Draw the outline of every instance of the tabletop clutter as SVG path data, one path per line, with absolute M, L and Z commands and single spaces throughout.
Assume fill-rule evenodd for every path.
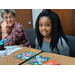
M 7 41 L 7 39 L 4 39 L 0 41 L 0 56 L 3 57 L 7 55 L 10 55 L 14 52 L 20 49 L 23 49 L 18 46 L 8 46 L 4 47 L 3 41 Z
M 7 41 L 7 39 L 4 39 L 0 41 L 0 65 L 75 65 L 75 58 L 67 56 L 57 54 L 46 52 L 41 52 L 41 50 L 35 49 L 33 48 L 23 47 L 23 45 L 9 46 L 4 46 L 3 41 Z
M 6 49 L 4 47 L 3 41 L 7 41 L 7 39 L 4 39 L 0 41 L 0 56 L 2 57 L 6 55 Z
M 27 64 L 36 65 L 59 65 L 59 63 L 58 62 L 54 62 L 54 60 L 50 60 L 50 58 L 45 56 L 38 55 L 37 53 L 26 51 L 24 51 L 24 52 L 13 57 L 14 58 L 17 60 L 17 59 L 21 60 L 25 60 L 24 61 L 28 59 L 29 59 L 27 63 Z M 23 49 L 18 46 L 8 46 L 4 47 L 3 41 L 7 41 L 7 39 L 3 39 L 2 41 L 1 39 L 0 46 L 0 56 L 3 57 L 7 55 L 11 55 L 12 53 L 18 50 Z

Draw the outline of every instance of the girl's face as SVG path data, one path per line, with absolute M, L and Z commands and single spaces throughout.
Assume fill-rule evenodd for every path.
M 45 37 L 49 37 L 47 38 L 51 37 L 50 33 L 51 35 L 51 27 L 52 29 L 51 20 L 47 17 L 41 17 L 39 21 L 39 30 L 41 34 Z

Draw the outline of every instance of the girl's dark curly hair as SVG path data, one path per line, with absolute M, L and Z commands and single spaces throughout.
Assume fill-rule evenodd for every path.
M 60 20 L 57 14 L 50 10 L 51 9 L 46 9 L 46 10 L 40 13 L 37 18 L 35 25 L 35 30 L 37 39 L 40 47 L 42 47 L 43 37 L 43 36 L 39 31 L 39 20 L 40 18 L 46 16 L 44 17 L 49 17 L 51 21 L 52 26 L 51 33 L 51 41 L 50 46 L 52 50 L 55 48 L 58 50 L 57 45 L 60 37 L 60 40 L 61 38 L 61 37 L 65 40 L 68 45 L 68 41 L 65 35 L 61 25 Z M 61 44 L 62 44 L 62 40 L 61 39 Z

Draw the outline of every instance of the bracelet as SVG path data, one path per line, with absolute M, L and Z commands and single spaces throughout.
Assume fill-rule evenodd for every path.
M 6 32 L 1 32 L 4 33 L 8 33 Z

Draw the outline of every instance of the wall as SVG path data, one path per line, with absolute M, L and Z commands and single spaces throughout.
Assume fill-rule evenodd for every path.
M 36 19 L 39 14 L 39 13 L 43 11 L 43 9 L 32 9 L 32 14 L 33 18 L 32 16 L 33 20 L 33 28 L 35 28 L 35 25 Z
M 0 23 L 2 21 L 1 14 L 1 8 L 0 11 Z

